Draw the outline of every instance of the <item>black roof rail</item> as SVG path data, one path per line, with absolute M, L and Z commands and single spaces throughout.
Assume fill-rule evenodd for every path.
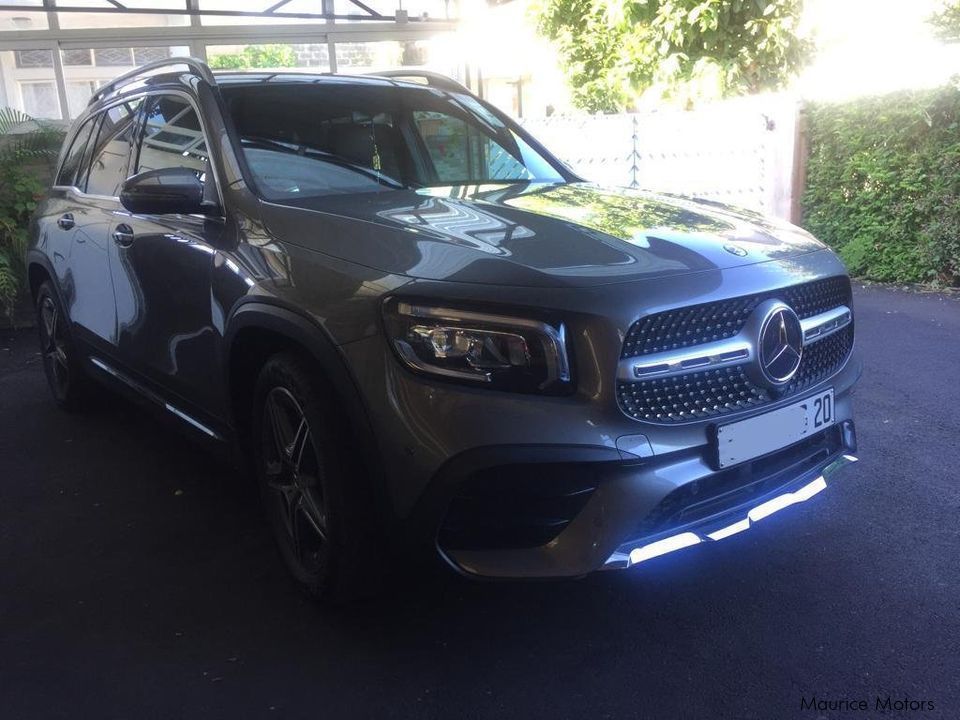
M 93 93 L 88 104 L 92 104 L 120 86 L 129 82 L 138 77 L 154 70 L 170 66 L 184 65 L 195 75 L 212 85 L 216 84 L 215 77 L 207 64 L 197 58 L 187 57 L 172 57 L 148 63 L 119 76 L 103 86 Z
M 457 81 L 443 74 L 430 71 L 414 69 L 406 70 L 400 69 L 376 72 L 368 74 L 372 76 L 395 79 L 412 78 L 418 78 L 426 81 L 426 85 L 450 91 L 469 92 L 469 89 Z

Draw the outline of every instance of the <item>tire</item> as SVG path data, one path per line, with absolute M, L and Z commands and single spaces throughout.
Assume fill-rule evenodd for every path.
M 370 560 L 375 549 L 376 526 L 367 477 L 361 471 L 334 394 L 306 359 L 288 352 L 273 356 L 263 366 L 256 384 L 250 437 L 253 444 L 257 479 L 265 514 L 287 568 L 302 589 L 316 600 L 340 603 L 368 595 L 376 588 L 373 573 L 379 572 Z
M 58 406 L 67 411 L 77 411 L 86 406 L 90 397 L 89 388 L 90 382 L 82 367 L 82 363 L 71 334 L 69 321 L 51 281 L 47 280 L 38 289 L 36 301 L 36 310 L 39 340 L 44 370 L 51 393 Z

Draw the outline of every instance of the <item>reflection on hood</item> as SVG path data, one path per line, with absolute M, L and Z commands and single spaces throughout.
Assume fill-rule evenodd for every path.
M 340 258 L 393 273 L 428 279 L 524 285 L 590 285 L 723 268 L 788 257 L 823 247 L 801 229 L 724 206 L 618 188 L 603 188 L 587 183 L 561 184 L 518 183 L 514 184 L 401 190 L 294 200 L 280 206 L 265 203 L 265 220 L 270 231 L 286 242 L 303 245 Z

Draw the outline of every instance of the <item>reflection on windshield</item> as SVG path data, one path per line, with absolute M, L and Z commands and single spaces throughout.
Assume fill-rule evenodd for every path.
M 275 148 L 254 147 L 244 141 L 244 150 L 247 163 L 257 178 L 263 192 L 269 199 L 302 196 L 363 192 L 375 190 L 380 186 L 399 188 L 403 187 L 399 182 L 380 173 L 321 152 L 300 152 Z
M 556 162 L 536 151 L 513 123 L 468 95 L 427 88 L 380 85 L 291 83 L 287 84 L 226 87 L 222 88 L 241 142 L 243 152 L 256 189 L 269 200 L 462 184 L 499 183 L 562 182 L 566 179 Z

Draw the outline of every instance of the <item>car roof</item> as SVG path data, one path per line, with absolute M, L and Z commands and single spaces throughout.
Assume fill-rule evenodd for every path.
M 394 77 L 379 75 L 351 75 L 347 74 L 285 71 L 277 72 L 227 70 L 214 72 L 215 87 L 252 87 L 272 85 L 308 84 L 312 85 L 386 87 L 418 89 L 431 88 L 447 91 L 452 90 L 470 92 L 455 80 L 431 74 L 434 80 L 420 76 L 419 71 L 411 70 L 408 76 L 397 70 L 398 76 Z M 157 73 L 113 88 L 88 105 L 87 112 L 93 111 L 128 96 L 141 93 L 145 90 L 190 89 L 186 74 L 179 71 Z M 442 87 L 435 84 L 437 78 L 442 82 Z

